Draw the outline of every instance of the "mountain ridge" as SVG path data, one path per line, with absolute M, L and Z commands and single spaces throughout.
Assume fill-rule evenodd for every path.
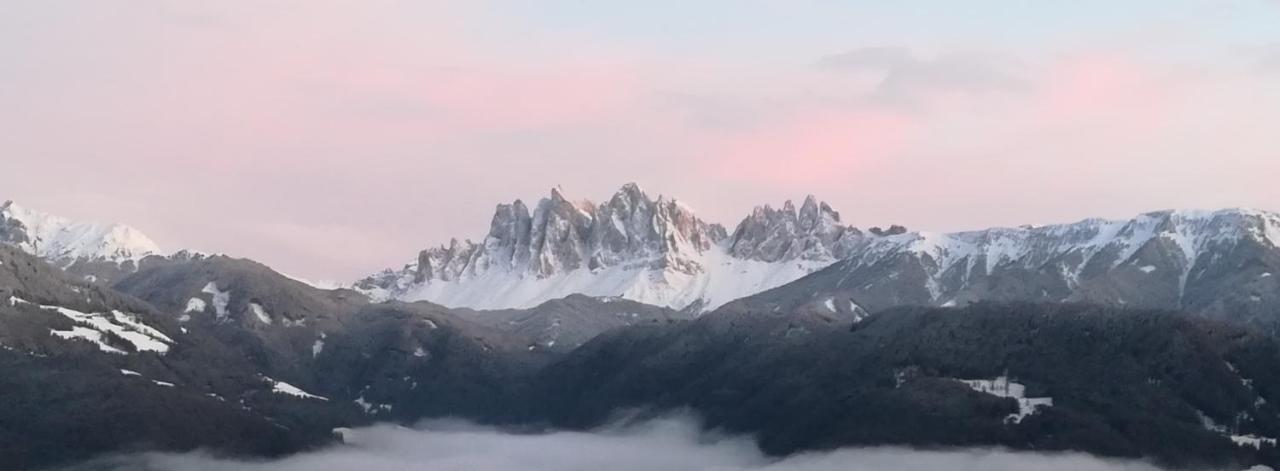
M 415 261 L 398 270 L 386 270 L 357 282 L 355 287 L 375 299 L 426 300 L 450 306 L 482 309 L 525 308 L 572 294 L 619 297 L 676 309 L 708 310 L 744 295 L 783 284 L 838 260 L 845 241 L 862 233 L 840 222 L 840 215 L 810 195 L 799 209 L 789 200 L 779 210 L 766 205 L 757 208 L 730 234 L 722 225 L 705 222 L 679 200 L 662 195 L 652 198 L 635 183 L 628 183 L 604 203 L 573 202 L 556 187 L 530 211 L 521 200 L 497 206 L 488 234 L 479 243 L 454 239 L 447 245 L 423 250 Z
M 1280 285 L 1273 274 L 1280 273 L 1280 215 L 1271 212 L 1239 208 L 1210 211 L 1170 210 L 1145 213 L 1129 220 L 1087 219 L 1077 223 L 954 233 L 906 233 L 867 241 L 844 260 L 789 285 L 734 301 L 758 309 L 791 309 L 799 306 L 842 305 L 849 302 L 872 313 L 900 305 L 952 306 L 981 301 L 1084 302 L 1132 307 L 1182 310 L 1274 328 L 1280 321 Z
M 1193 271 L 1201 255 L 1223 256 L 1216 251 L 1231 249 L 1223 240 L 1253 239 L 1265 253 L 1280 251 L 1280 214 L 1249 208 L 1150 211 L 1128 219 L 1087 218 L 1076 222 L 949 232 L 909 231 L 900 226 L 863 230 L 843 224 L 839 212 L 810 195 L 798 207 L 789 200 L 780 207 L 758 206 L 730 232 L 700 219 L 676 199 L 660 196 L 653 200 L 635 184 L 626 184 L 607 203 L 571 202 L 557 187 L 535 207 L 532 217 L 521 200 L 497 206 L 489 234 L 479 243 L 453 240 L 449 245 L 423 250 L 417 260 L 398 270 L 386 270 L 358 281 L 354 286 L 374 299 L 427 300 L 448 306 L 481 309 L 526 308 L 572 294 L 623 298 L 675 309 L 706 312 L 735 300 L 773 289 L 838 264 L 886 264 L 899 255 L 918 259 L 905 275 L 881 266 L 882 277 L 916 277 L 925 295 L 894 296 L 891 305 L 906 301 L 937 305 L 983 299 L 981 295 L 959 296 L 956 285 L 978 282 L 1006 286 L 1002 281 L 984 279 L 1011 264 L 1034 273 L 1052 265 L 1061 271 L 1050 293 L 1078 290 L 1082 278 L 1094 278 L 1100 272 L 1123 270 L 1123 261 L 1153 258 L 1134 268 L 1145 274 L 1177 273 L 1175 298 L 1185 297 L 1188 281 L 1202 275 Z M 1027 300 L 1068 300 L 1043 294 Z M 1164 303 L 1156 307 L 1179 308 L 1183 305 Z M 681 225 L 667 226 L 668 221 L 682 221 Z M 635 209 L 659 209 L 638 214 Z M 1080 297 L 1087 302 L 1101 295 Z M 1110 266 L 1098 261 L 1111 258 Z

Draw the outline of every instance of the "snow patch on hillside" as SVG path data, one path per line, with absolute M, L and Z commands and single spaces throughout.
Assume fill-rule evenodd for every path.
M 275 380 L 269 377 L 263 376 L 262 379 L 272 385 L 272 391 L 277 394 L 287 395 L 304 399 L 311 399 L 324 401 L 328 401 L 328 398 L 312 394 L 285 382 Z
M 1017 400 L 1019 411 L 1006 417 L 1006 423 L 1018 424 L 1026 417 L 1034 413 L 1039 407 L 1053 407 L 1053 399 L 1049 397 L 1039 397 L 1029 398 L 1025 396 L 1025 385 L 1010 381 L 1005 375 L 989 380 L 958 380 L 972 389 L 982 393 L 1004 398 L 1011 398 Z
M 130 343 L 137 352 L 150 351 L 163 355 L 167 352 L 174 341 L 162 332 L 138 320 L 136 315 L 114 310 L 104 313 L 87 313 L 59 306 L 35 304 L 16 297 L 10 297 L 11 306 L 19 303 L 35 305 L 41 309 L 55 312 L 74 321 L 77 325 L 67 331 L 51 330 L 51 335 L 66 339 L 82 339 L 94 343 L 104 352 L 122 354 L 127 352 L 105 343 L 105 335 L 109 333 Z
M 189 299 L 186 305 L 184 312 L 188 313 L 192 312 L 196 312 L 203 313 L 207 307 L 206 303 L 202 298 L 194 297 Z
M 723 247 L 717 246 L 695 257 L 705 270 L 695 273 L 651 268 L 647 263 L 621 265 L 598 270 L 579 269 L 544 277 L 539 277 L 500 270 L 492 270 L 476 276 L 452 281 L 435 281 L 418 285 L 407 284 L 402 292 L 367 291 L 375 300 L 392 298 L 407 301 L 429 301 L 447 306 L 479 309 L 531 308 L 548 301 L 578 294 L 595 297 L 620 297 L 643 303 L 679 309 L 699 302 L 705 312 L 735 299 L 780 286 L 829 265 L 834 260 L 808 260 L 774 263 L 740 259 L 729 256 Z
M 271 317 L 260 304 L 251 302 L 249 305 L 250 310 L 260 322 L 270 325 L 274 322 Z
M 325 342 L 326 335 L 322 332 L 319 337 L 314 341 L 311 349 L 313 358 L 317 357 L 323 350 Z
M 1255 449 L 1260 449 L 1263 444 L 1273 447 L 1277 445 L 1277 439 L 1252 435 L 1231 435 L 1231 440 L 1239 446 L 1246 447 L 1251 447 Z
M 388 404 L 373 403 L 368 401 L 362 395 L 352 402 L 356 404 L 367 414 L 372 415 L 380 412 L 390 412 L 393 408 L 393 406 Z
M 230 299 L 230 291 L 220 291 L 216 282 L 209 282 L 203 287 L 201 293 L 212 294 L 212 301 L 215 310 L 216 320 L 220 322 L 226 320 L 228 313 L 227 309 Z
M 128 353 L 105 343 L 103 334 L 99 331 L 79 326 L 74 326 L 70 331 L 51 330 L 51 335 L 59 337 L 66 340 L 79 339 L 91 342 L 97 346 L 103 352 L 123 355 Z

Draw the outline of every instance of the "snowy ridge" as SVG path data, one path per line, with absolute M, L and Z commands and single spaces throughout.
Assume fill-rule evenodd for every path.
M 1247 209 L 1226 209 L 1215 211 L 1162 211 L 1143 214 L 1129 220 L 1090 219 L 1070 224 L 1015 228 L 997 228 L 979 231 L 952 233 L 911 232 L 892 236 L 863 238 L 850 252 L 846 267 L 851 272 L 859 268 L 872 266 L 902 254 L 921 259 L 932 301 L 941 302 L 949 295 L 946 285 L 949 280 L 952 288 L 969 285 L 969 281 L 1010 268 L 1034 270 L 1057 265 L 1069 289 L 1074 289 L 1088 272 L 1108 271 L 1136 261 L 1142 251 L 1155 245 L 1178 255 L 1161 266 L 1142 264 L 1133 268 L 1149 275 L 1160 270 L 1175 270 L 1182 290 L 1200 257 L 1248 238 L 1276 249 L 1280 244 L 1280 214 Z
M 0 205 L 0 242 L 10 243 L 27 252 L 53 262 L 64 265 L 79 260 L 116 262 L 137 261 L 149 255 L 162 254 L 160 246 L 136 229 L 122 224 L 99 224 L 80 222 L 28 209 L 9 201 Z
M 1168 281 L 1174 297 L 1180 299 L 1202 256 L 1220 257 L 1225 249 L 1246 238 L 1280 250 L 1280 214 L 1247 209 L 1157 211 L 1126 220 L 1089 219 L 1074 223 L 950 233 L 910 232 L 900 228 L 865 233 L 842 223 L 838 212 L 809 196 L 798 208 L 789 201 L 779 209 L 758 206 L 729 234 L 720 225 L 703 222 L 688 207 L 664 195 L 652 200 L 635 184 L 626 185 L 604 204 L 570 200 L 557 187 L 531 211 L 520 201 L 498 206 L 488 234 L 480 243 L 452 240 L 448 245 L 424 251 L 402 270 L 387 270 L 356 283 L 354 287 L 376 300 L 431 301 L 448 306 L 483 309 L 526 308 L 572 294 L 622 298 L 678 309 L 710 310 L 733 300 L 777 287 L 841 261 L 848 275 L 834 287 L 870 289 L 903 275 L 917 281 L 925 292 L 918 301 L 950 306 L 981 295 L 985 280 L 1004 273 L 1053 271 L 1061 284 L 1040 296 L 1064 299 L 1098 274 L 1128 270 Z M 919 266 L 920 271 L 897 272 L 904 257 Z
M 779 210 L 766 206 L 755 209 L 730 236 L 722 226 L 701 221 L 688 206 L 665 196 L 650 198 L 638 185 L 628 183 L 603 204 L 570 200 L 557 187 L 531 211 L 520 201 L 497 206 L 488 235 L 480 243 L 453 240 L 446 246 L 425 250 L 402 270 L 388 270 L 356 283 L 356 288 L 377 300 L 427 300 L 448 306 L 484 309 L 527 308 L 573 294 L 624 298 L 665 307 L 707 310 L 738 298 L 784 284 L 838 261 L 862 232 L 840 223 L 839 214 L 810 196 L 798 210 L 790 201 Z

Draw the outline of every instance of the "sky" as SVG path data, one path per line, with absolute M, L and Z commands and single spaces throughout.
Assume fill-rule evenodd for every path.
M 570 197 L 603 201 L 627 181 L 686 202 L 705 219 L 732 227 L 755 206 L 817 195 L 859 228 L 902 224 L 917 230 L 944 231 L 1072 221 L 1088 217 L 1124 218 L 1157 209 L 1280 206 L 1280 7 L 1279 0 L 975 1 L 526 1 L 267 0 L 185 1 L 13 0 L 0 19 L 0 199 L 77 219 L 127 222 L 171 250 L 186 248 L 253 258 L 297 277 L 346 281 L 409 262 L 421 248 L 484 235 L 496 204 L 518 199 L 533 203 L 559 184 Z
M 589 432 L 558 432 L 543 434 L 513 434 L 462 423 L 428 422 L 415 429 L 386 425 L 348 431 L 344 436 L 348 445 L 301 454 L 274 461 L 247 462 L 199 454 L 149 454 L 109 458 L 95 469 L 205 471 L 331 471 L 357 469 L 367 471 L 509 471 L 593 471 L 604 469 L 619 471 L 937 471 L 960 470 L 1007 471 L 1161 471 L 1153 465 L 1135 461 L 1108 460 L 1081 454 L 1062 453 L 1057 454 L 975 449 L 923 451 L 894 448 L 850 448 L 821 452 L 796 454 L 782 459 L 765 457 L 750 438 L 701 433 L 692 419 L 674 417 L 625 426 L 612 426 Z

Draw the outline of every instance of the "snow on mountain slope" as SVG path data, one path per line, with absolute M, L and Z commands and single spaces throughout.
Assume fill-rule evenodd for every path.
M 631 183 L 603 204 L 570 201 L 557 189 L 530 213 L 520 201 L 498 207 L 489 235 L 480 243 L 453 241 L 447 246 L 422 251 L 417 261 L 398 271 L 388 270 L 358 282 L 356 287 L 376 299 L 427 300 L 448 306 L 487 309 L 529 307 L 571 294 L 614 296 L 677 309 L 711 310 L 730 301 L 779 287 L 821 270 L 820 274 L 799 281 L 791 294 L 769 302 L 783 308 L 824 301 L 850 301 L 873 311 L 900 304 L 957 305 L 979 300 L 1082 301 L 1177 309 L 1204 309 L 1253 317 L 1280 300 L 1280 285 L 1265 274 L 1280 271 L 1280 214 L 1247 209 L 1157 211 L 1122 220 L 1088 219 L 1074 223 L 950 233 L 908 232 L 900 228 L 863 232 L 842 224 L 836 211 L 810 197 L 798 209 L 789 202 L 780 209 L 758 207 L 730 233 L 698 219 L 688 208 L 667 197 L 651 199 Z
M 60 266 L 64 266 L 77 261 L 104 261 L 118 263 L 129 261 L 136 262 L 149 255 L 162 254 L 160 246 L 136 229 L 122 224 L 100 224 L 79 222 L 22 207 L 11 201 L 0 204 L 0 242 L 8 243 Z
M 894 255 L 905 254 L 929 258 L 930 287 L 934 300 L 941 295 L 935 288 L 944 281 L 940 277 L 951 272 L 963 281 L 995 273 L 999 268 L 1010 267 L 1032 270 L 1049 265 L 1059 265 L 1069 289 L 1078 286 L 1089 270 L 1112 270 L 1127 262 L 1132 262 L 1143 248 L 1154 242 L 1165 244 L 1175 257 L 1165 260 L 1178 274 L 1180 286 L 1185 284 L 1198 258 L 1218 246 L 1249 238 L 1276 247 L 1279 242 L 1280 215 L 1248 209 L 1230 209 L 1215 211 L 1162 211 L 1143 214 L 1129 220 L 1111 220 L 1091 219 L 1075 223 L 1021 228 L 1000 228 L 951 234 L 916 232 L 879 238 L 866 238 L 849 252 L 850 265 L 869 266 Z M 1159 268 L 1154 265 L 1141 265 L 1141 270 L 1149 274 Z
M 1033 227 L 1001 228 L 948 234 L 921 232 L 865 237 L 852 244 L 844 260 L 786 286 L 742 300 L 749 309 L 782 310 L 821 303 L 831 299 L 854 302 L 873 313 L 899 305 L 961 306 L 978 301 L 1083 302 L 1196 312 L 1212 317 L 1269 325 L 1280 322 L 1280 284 L 1273 277 L 1280 267 L 1280 214 L 1249 209 L 1228 209 L 1213 211 L 1170 210 L 1145 213 L 1128 220 L 1089 219 L 1075 223 Z
M 709 310 L 731 300 L 787 283 L 823 267 L 832 261 L 798 261 L 791 263 L 772 263 L 734 258 L 724 253 L 720 245 L 699 257 L 691 258 L 700 268 L 692 273 L 636 265 L 608 267 L 599 270 L 577 269 L 540 277 L 500 270 L 493 270 L 460 280 L 405 284 L 402 288 L 373 296 L 410 301 L 427 300 L 447 306 L 481 309 L 526 308 L 573 294 L 582 294 L 595 297 L 617 296 L 648 304 L 679 309 L 696 304 Z
M 452 241 L 446 246 L 424 250 L 415 262 L 398 271 L 388 270 L 359 281 L 355 287 L 376 299 L 427 300 L 448 306 L 487 309 L 532 307 L 549 300 L 577 294 L 620 297 L 670 308 L 708 310 L 735 299 L 789 282 L 837 261 L 862 233 L 840 223 L 839 214 L 810 196 L 798 211 L 790 201 L 781 208 L 759 207 L 729 235 L 722 226 L 701 221 L 688 206 L 665 196 L 651 199 L 638 185 L 628 183 L 603 204 L 571 201 L 557 188 L 531 211 L 520 200 L 497 207 L 488 235 L 480 243 Z

